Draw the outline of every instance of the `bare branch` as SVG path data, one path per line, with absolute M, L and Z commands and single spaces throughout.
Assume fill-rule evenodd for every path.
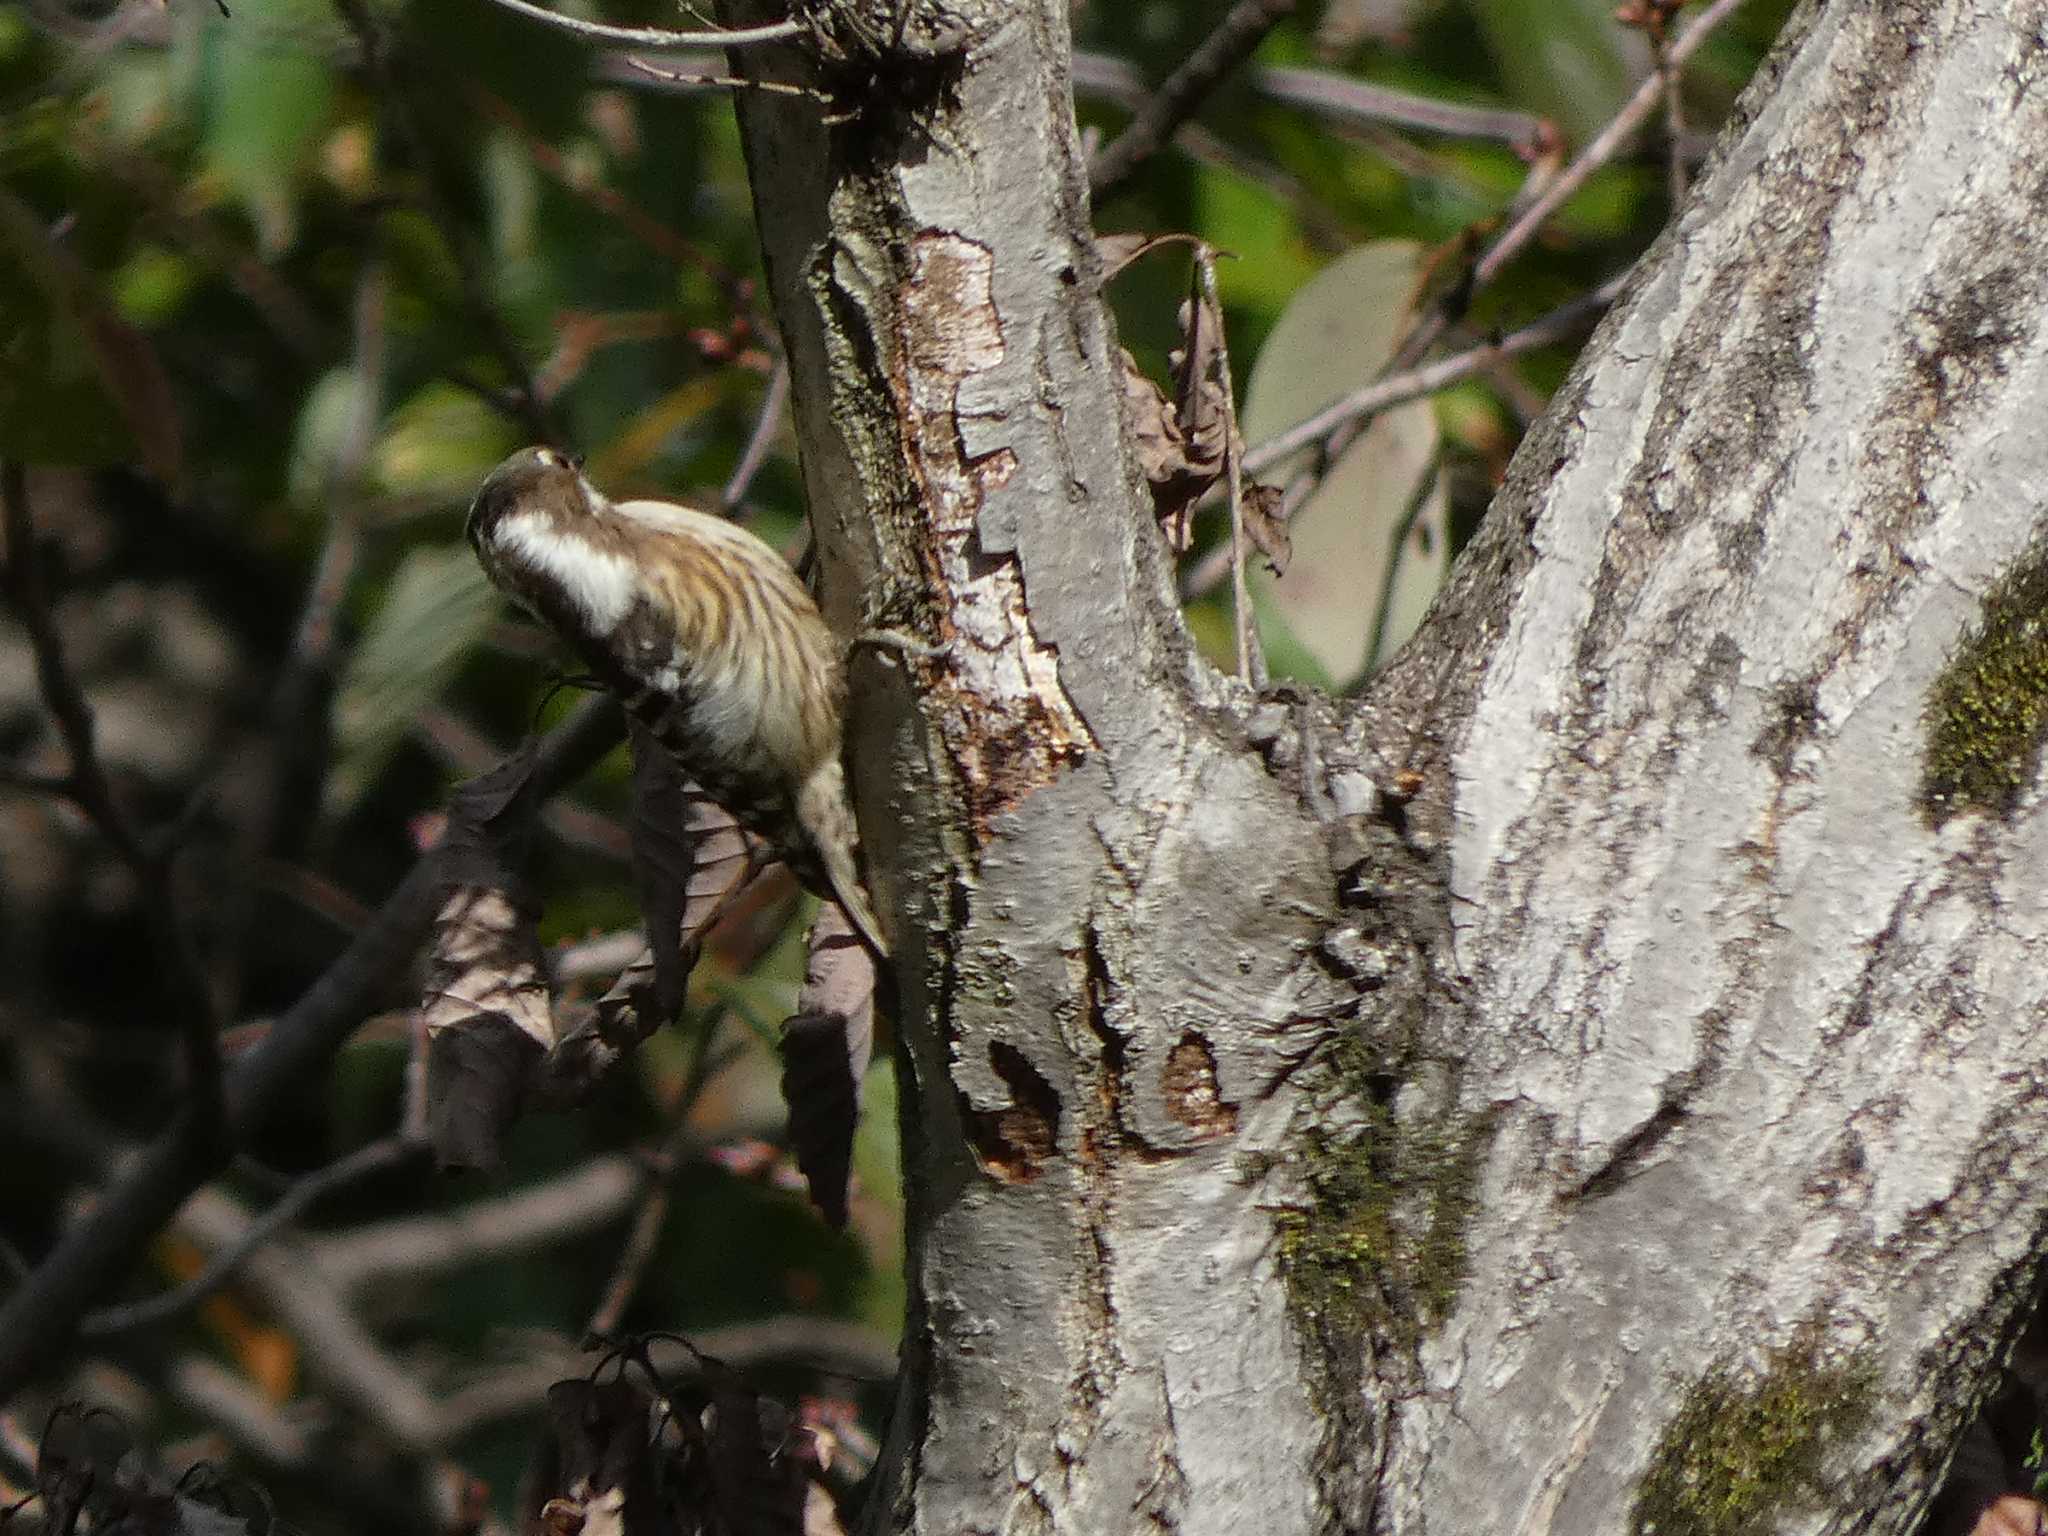
M 1244 473 L 1257 477 L 1301 449 L 1330 439 L 1336 432 L 1361 430 L 1377 414 L 1485 372 L 1510 358 L 1566 340 L 1595 323 L 1616 298 L 1630 275 L 1627 271 L 1504 338 L 1372 382 L 1250 449 L 1244 456 Z M 1191 601 L 1214 590 L 1232 571 L 1232 549 L 1226 543 L 1206 553 L 1190 567 L 1180 582 L 1183 601 Z M 1306 500 L 1314 475 L 1294 477 L 1280 508 L 1283 522 Z
M 98 756 L 91 707 L 67 663 L 36 562 L 25 469 L 19 460 L 0 461 L 0 511 L 4 511 L 6 595 L 28 634 L 34 653 L 41 694 L 71 759 L 65 790 L 126 863 L 139 874 L 151 863 L 141 835 L 118 804 Z
M 551 957 L 551 971 L 559 984 L 604 975 L 613 977 L 648 952 L 644 935 L 639 929 L 629 929 L 584 940 L 556 951 Z
M 729 48 L 794 40 L 807 34 L 807 25 L 794 19 L 743 29 L 688 32 L 657 28 L 629 28 L 585 21 L 550 10 L 526 0 L 492 0 L 497 5 L 557 31 L 590 42 L 654 49 Z
M 218 1116 L 208 1123 L 187 1106 L 0 1306 L 0 1405 L 9 1400 L 32 1375 L 59 1356 L 75 1334 L 78 1319 L 115 1278 L 125 1273 L 193 1191 L 223 1168 L 234 1144 L 246 1141 L 280 1100 L 301 1088 L 359 1023 L 378 988 L 410 958 L 432 911 L 439 884 L 437 858 L 424 855 L 343 953 L 272 1026 L 262 1042 L 237 1059 L 225 1080 L 226 1136 Z M 546 796 L 589 768 L 623 737 L 623 719 L 611 700 L 590 699 L 544 741 L 532 772 L 536 793 Z
M 1665 58 L 1666 69 L 1645 79 L 1628 102 L 1562 173 L 1531 203 L 1480 259 L 1473 272 L 1475 288 L 1491 282 L 1534 236 L 1544 223 L 1601 167 L 1616 156 L 1664 99 L 1666 76 L 1679 70 L 1710 34 L 1742 4 L 1744 0 L 1715 0 L 1670 47 Z
M 1400 553 L 1437 486 L 1443 462 L 1441 441 L 1418 475 L 1402 514 L 1388 534 L 1388 552 L 1375 605 L 1364 667 L 1367 676 L 1377 669 L 1382 660 L 1387 628 L 1393 604 L 1395 586 L 1401 567 Z
M 776 435 L 785 423 L 790 383 L 790 369 L 786 358 L 778 358 L 747 445 L 721 493 L 721 504 L 730 513 L 745 496 L 754 478 L 767 458 Z
M 327 529 L 295 626 L 291 648 L 269 699 L 266 742 L 240 829 L 236 865 L 244 874 L 228 897 L 235 907 L 231 927 L 238 940 L 216 964 L 224 1007 L 231 1014 L 238 1009 L 263 875 L 274 859 L 287 867 L 302 854 L 320 803 L 320 785 L 328 770 L 332 737 L 325 718 L 333 693 L 334 661 L 341 629 L 338 618 L 356 572 L 362 542 L 359 503 L 363 473 L 381 413 L 388 331 L 386 323 L 387 278 L 384 261 L 373 257 L 358 278 L 353 307 L 353 398 L 339 443 L 328 464 L 321 496 Z
M 1230 560 L 1237 673 L 1240 680 L 1258 687 L 1264 685 L 1264 667 L 1258 649 L 1245 566 L 1244 455 L 1238 424 L 1222 309 L 1216 281 L 1214 252 L 1207 245 L 1198 245 L 1193 256 L 1200 286 L 1195 323 L 1200 325 L 1200 310 L 1206 306 L 1214 331 L 1213 380 L 1222 397 L 1224 427 L 1223 450 L 1230 519 Z M 1192 335 L 1186 345 L 1192 358 L 1198 350 Z
M 315 1264 L 337 1291 L 348 1292 L 373 1280 L 396 1276 L 415 1278 L 523 1252 L 610 1225 L 628 1212 L 640 1190 L 643 1170 L 633 1157 L 616 1154 L 597 1157 L 569 1173 L 498 1198 L 474 1202 L 445 1213 L 396 1218 L 310 1241 Z
M 801 1364 L 859 1381 L 888 1381 L 897 1369 L 896 1341 L 864 1325 L 823 1317 L 793 1314 L 693 1333 L 690 1338 L 701 1352 L 740 1370 L 777 1362 Z M 589 1370 L 589 1357 L 565 1347 L 558 1350 L 529 1349 L 518 1362 L 449 1395 L 441 1405 L 442 1431 L 449 1439 L 496 1420 L 530 1411 L 555 1381 Z M 650 1354 L 663 1376 L 687 1377 L 700 1368 L 698 1357 L 674 1341 L 654 1340 Z
M 1624 271 L 1587 294 L 1564 305 L 1500 340 L 1371 382 L 1247 451 L 1244 469 L 1257 476 L 1300 449 L 1328 437 L 1333 431 L 1473 376 L 1503 358 L 1517 356 L 1565 340 L 1594 323 L 1613 302 L 1630 274 Z
M 1456 103 L 1378 85 L 1322 70 L 1253 64 L 1244 71 L 1244 83 L 1259 96 L 1344 124 L 1367 127 L 1389 126 L 1447 137 L 1497 141 L 1519 145 L 1538 141 L 1546 131 L 1545 120 L 1528 113 Z M 1073 55 L 1073 81 L 1076 95 L 1108 100 L 1136 111 L 1150 98 L 1143 76 L 1128 61 L 1111 55 L 1082 50 Z M 1184 137 L 1188 130 L 1184 123 L 1177 134 Z
M 1183 62 L 1138 111 L 1121 135 L 1096 155 L 1091 171 L 1093 194 L 1098 203 L 1119 188 L 1143 162 L 1164 146 L 1222 80 L 1252 53 L 1274 25 L 1294 10 L 1294 0 L 1239 0 L 1210 34 Z
M 1497 141 L 1517 146 L 1539 141 L 1547 126 L 1542 118 L 1523 112 L 1466 105 L 1384 87 L 1326 71 L 1284 66 L 1254 65 L 1245 76 L 1252 90 L 1277 102 L 1315 112 L 1337 122 L 1367 125 L 1388 125 L 1446 137 Z
M 441 1418 L 436 1403 L 424 1386 L 387 1354 L 332 1281 L 294 1244 L 248 1242 L 248 1231 L 258 1223 L 235 1200 L 216 1188 L 196 1194 L 178 1215 L 178 1232 L 219 1253 L 245 1248 L 246 1281 L 260 1293 L 264 1306 L 296 1339 L 309 1372 L 316 1374 L 331 1395 L 368 1419 L 391 1440 L 412 1453 L 426 1450 L 438 1443 Z
M 629 54 L 625 61 L 628 67 L 651 79 L 686 89 L 705 90 L 733 90 L 750 89 L 828 104 L 831 98 L 823 92 L 810 87 L 783 82 L 659 66 Z
M 0 784 L 12 788 L 69 800 L 74 794 L 73 780 L 67 775 L 53 775 L 32 770 L 10 763 L 0 762 Z
M 198 956 L 182 920 L 171 874 L 177 840 L 168 835 L 145 835 L 120 807 L 98 755 L 91 708 L 68 664 L 37 565 L 25 467 L 18 460 L 0 460 L 0 519 L 4 519 L 6 595 L 31 639 L 41 693 L 69 753 L 68 792 L 135 875 L 156 964 L 165 984 L 169 1012 L 179 1032 L 185 1071 L 186 1111 L 197 1133 L 215 1134 L 221 1122 L 222 1076 L 217 1011 Z
M 253 1452 L 265 1464 L 280 1467 L 301 1467 L 309 1463 L 314 1443 L 306 1428 L 275 1407 L 257 1386 L 208 1357 L 194 1353 L 180 1356 L 172 1363 L 166 1379 L 170 1395 L 206 1422 L 220 1425 L 235 1443 Z
M 172 1291 L 142 1301 L 103 1309 L 85 1316 L 78 1325 L 81 1336 L 89 1338 L 108 1337 L 172 1318 L 202 1301 L 227 1282 L 254 1251 L 330 1193 L 419 1157 L 427 1150 L 422 1142 L 394 1135 L 372 1143 L 296 1181 L 291 1190 L 251 1222 L 232 1243 L 218 1250 L 198 1274 Z
M 600 1302 L 591 1315 L 586 1332 L 605 1335 L 617 1332 L 657 1247 L 668 1216 L 670 1200 L 666 1182 L 650 1183 Z
M 531 159 L 562 188 L 617 221 L 620 227 L 657 255 L 670 262 L 695 268 L 717 285 L 735 312 L 749 312 L 752 307 L 745 279 L 700 244 L 658 220 L 645 209 L 587 171 L 573 168 L 560 150 L 531 128 L 507 100 L 472 84 L 467 93 L 485 114 L 515 133 Z M 673 318 L 665 315 L 660 317 L 666 323 Z

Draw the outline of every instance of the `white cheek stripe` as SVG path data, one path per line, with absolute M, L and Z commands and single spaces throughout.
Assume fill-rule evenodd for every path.
M 502 519 L 491 537 L 506 558 L 550 579 L 582 615 L 594 635 L 608 635 L 631 611 L 639 592 L 634 564 L 624 557 L 595 549 L 584 539 L 556 528 L 546 516 L 529 512 L 510 515 Z

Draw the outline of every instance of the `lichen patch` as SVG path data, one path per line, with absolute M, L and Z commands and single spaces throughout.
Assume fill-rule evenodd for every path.
M 2009 819 L 2037 775 L 2044 738 L 2048 738 L 2048 535 L 2043 535 L 1999 577 L 1985 597 L 1978 620 L 1968 630 L 1929 691 L 1924 717 L 1926 737 L 1919 804 L 1924 818 L 1936 830 L 1955 815 L 1976 812 Z
M 1807 1329 L 1802 1337 L 1771 1355 L 1761 1372 L 1717 1367 L 1693 1385 L 1663 1434 L 1638 1491 L 1631 1519 L 1632 1536 L 1762 1536 L 1778 1528 L 1778 1516 L 1792 1506 L 1826 1507 L 1828 1491 L 1823 1472 L 1829 1444 L 1851 1433 L 1869 1418 L 1874 1391 L 1870 1370 L 1859 1362 L 1824 1359 L 1817 1330 Z

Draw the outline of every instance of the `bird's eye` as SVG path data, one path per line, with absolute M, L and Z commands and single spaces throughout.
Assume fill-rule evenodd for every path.
M 580 453 L 566 455 L 566 462 L 569 468 L 580 473 L 583 469 L 586 461 L 584 455 Z

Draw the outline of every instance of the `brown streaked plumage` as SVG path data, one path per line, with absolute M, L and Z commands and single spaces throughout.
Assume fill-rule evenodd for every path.
M 491 580 L 560 635 L 707 792 L 748 828 L 768 839 L 807 885 L 836 899 L 878 955 L 888 951 L 859 880 L 855 860 L 856 833 L 840 759 L 846 682 L 838 643 L 793 570 L 761 540 L 719 517 L 656 500 L 613 503 L 588 483 L 577 462 L 549 448 L 528 448 L 511 455 L 487 477 L 471 508 L 466 532 Z

